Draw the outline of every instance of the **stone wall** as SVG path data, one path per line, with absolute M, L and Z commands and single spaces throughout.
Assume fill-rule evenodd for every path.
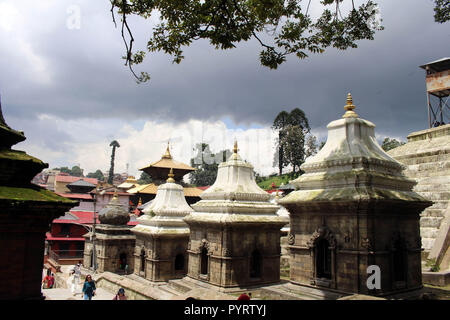
M 138 235 L 136 241 L 134 253 L 135 264 L 134 273 L 135 274 L 151 281 L 167 281 L 173 279 L 181 278 L 186 275 L 188 262 L 187 253 L 188 235 L 184 235 L 163 237 L 155 237 Z M 175 259 L 178 254 L 182 254 L 184 257 L 184 270 L 175 270 Z M 145 252 L 145 272 L 142 272 L 141 260 L 141 253 L 143 249 Z
M 276 228 L 268 228 L 263 226 L 253 227 L 247 225 L 246 227 L 219 228 L 209 227 L 201 228 L 191 227 L 191 233 L 189 249 L 189 263 L 188 276 L 198 280 L 206 281 L 211 284 L 223 287 L 233 287 L 278 282 L 280 279 L 280 231 Z M 260 267 L 261 273 L 259 277 L 251 277 L 250 272 L 251 254 L 256 250 L 261 254 Z M 208 275 L 203 275 L 200 273 L 201 267 L 201 252 L 204 247 L 208 250 Z

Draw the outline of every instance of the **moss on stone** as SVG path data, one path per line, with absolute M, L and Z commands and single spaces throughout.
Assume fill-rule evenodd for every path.
M 23 202 L 29 201 L 52 202 L 57 202 L 71 204 L 76 205 L 78 201 L 74 201 L 60 196 L 48 190 L 30 185 L 30 188 L 22 187 L 16 187 L 0 186 L 0 199 L 2 199 Z
M 4 150 L 0 150 L 0 159 L 5 159 L 21 161 L 30 161 L 34 162 L 43 166 L 47 166 L 44 162 L 37 158 L 31 156 L 27 154 L 23 151 L 7 149 L 2 149 Z

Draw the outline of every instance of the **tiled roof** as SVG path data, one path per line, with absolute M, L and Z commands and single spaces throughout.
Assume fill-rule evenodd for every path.
M 84 194 L 66 193 L 55 193 L 61 196 L 66 198 L 77 199 L 84 199 L 89 200 L 93 199 L 91 195 L 89 194 Z
M 129 193 L 133 193 L 152 194 L 156 194 L 157 192 L 158 186 L 154 184 L 150 184 L 146 185 L 140 187 L 142 188 L 134 188 L 127 191 Z M 187 197 L 199 197 L 203 190 L 200 189 L 195 187 L 185 187 L 183 188 L 184 192 L 184 196 Z
M 89 225 L 93 224 L 93 212 L 91 211 L 71 211 L 65 214 L 65 216 L 58 219 L 53 220 L 53 223 L 66 223 L 85 224 Z M 136 225 L 139 223 L 136 221 L 131 221 L 127 223 L 129 224 L 127 225 Z M 98 218 L 98 211 L 96 214 L 96 224 L 100 224 L 100 222 Z M 77 218 L 72 220 L 68 219 L 68 214 Z
M 55 181 L 58 182 L 63 182 L 72 183 L 81 179 L 82 179 L 87 182 L 97 185 L 98 181 L 97 179 L 93 178 L 78 177 L 61 175 L 56 175 L 55 177 Z
M 143 169 L 151 167 L 173 169 L 174 171 L 178 169 L 179 170 L 195 171 L 196 169 L 188 165 L 178 161 L 176 161 L 172 159 L 171 159 L 164 158 L 152 163 L 145 167 L 138 170 L 143 170 Z

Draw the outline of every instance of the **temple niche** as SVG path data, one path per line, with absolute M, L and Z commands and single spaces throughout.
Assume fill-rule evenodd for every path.
M 416 183 L 402 173 L 404 166 L 386 154 L 376 142 L 373 123 L 362 119 L 353 111 L 354 107 L 350 93 L 347 99 L 346 112 L 342 119 L 331 122 L 328 126 L 328 139 L 325 145 L 315 156 L 308 158 L 301 168 L 306 173 L 290 183 L 295 185 L 297 189 L 278 202 L 290 212 L 290 234 L 288 239 L 290 254 L 290 280 L 292 284 L 319 289 L 323 292 L 354 293 L 385 296 L 422 289 L 421 262 L 420 212 L 432 203 L 411 190 Z M 367 268 L 373 264 L 380 268 L 381 288 L 368 287 L 367 280 L 370 275 Z
M 189 228 L 182 219 L 188 214 L 194 210 L 188 205 L 184 196 L 183 187 L 175 182 L 174 177 L 173 170 L 171 170 L 166 183 L 159 186 L 156 196 L 152 203 L 143 210 L 144 214 L 137 219 L 139 224 L 131 230 L 136 236 L 136 244 L 134 254 L 135 264 L 134 273 L 148 280 L 156 282 L 180 278 L 186 275 L 188 259 L 186 254 L 189 238 Z
M 280 229 L 288 223 L 287 217 L 277 215 L 278 205 L 269 202 L 270 195 L 256 184 L 252 165 L 242 160 L 238 153 L 237 142 L 234 148 L 234 152 L 227 162 L 221 163 L 218 168 L 217 178 L 214 184 L 200 195 L 202 200 L 192 205 L 194 211 L 184 219 L 190 228 L 188 277 L 200 281 L 217 286 L 222 290 L 228 288 L 267 284 L 280 281 Z
M 92 232 L 85 234 L 84 265 L 94 267 L 94 261 L 96 261 L 97 266 L 96 270 L 99 272 L 105 272 L 107 271 L 117 273 L 126 274 L 133 270 L 134 266 L 134 261 L 133 257 L 135 242 L 135 237 L 130 230 L 133 227 L 129 225 L 130 217 L 128 211 L 122 206 L 116 192 L 111 201 L 99 212 L 98 217 L 100 224 L 95 226 L 95 239 L 92 239 Z M 95 249 L 95 256 L 93 253 Z

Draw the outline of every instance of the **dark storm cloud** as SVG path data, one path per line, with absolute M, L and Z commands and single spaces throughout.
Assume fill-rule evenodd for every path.
M 108 1 L 62 1 L 48 8 L 50 13 L 39 23 L 46 24 L 51 16 L 51 27 L 33 30 L 33 23 L 27 26 L 27 39 L 36 54 L 46 62 L 50 83 L 41 83 L 29 77 L 28 66 L 17 58 L 10 43 L 0 42 L 0 49 L 7 52 L 8 61 L 0 61 L 0 84 L 3 95 L 7 95 L 10 102 L 9 112 L 15 117 L 35 118 L 39 114 L 51 114 L 65 119 L 88 118 L 94 119 L 115 118 L 125 120 L 138 120 L 185 121 L 191 118 L 206 120 L 228 117 L 240 125 L 255 123 L 270 125 L 278 112 L 299 107 L 305 111 L 313 128 L 324 128 L 326 124 L 342 115 L 347 93 L 352 92 L 358 115 L 377 124 L 377 133 L 406 137 L 408 133 L 426 128 L 427 119 L 424 72 L 417 66 L 449 55 L 450 32 L 447 24 L 442 26 L 433 21 L 432 1 L 404 0 L 400 1 L 381 1 L 381 14 L 386 30 L 377 33 L 374 41 L 362 41 L 358 48 L 341 52 L 335 50 L 300 61 L 293 56 L 276 71 L 259 66 L 258 55 L 260 48 L 255 41 L 239 45 L 238 49 L 225 52 L 215 51 L 205 42 L 200 42 L 185 50 L 186 59 L 179 65 L 171 65 L 169 56 L 158 54 L 149 55 L 145 64 L 136 67 L 137 71 L 149 71 L 152 77 L 151 83 L 137 85 L 121 59 L 124 49 L 119 29 L 115 29 L 110 16 Z M 137 48 L 144 48 L 150 30 L 148 21 L 131 19 Z M 72 3 L 80 5 L 82 22 L 81 30 L 69 30 L 65 25 L 67 14 L 65 10 Z

